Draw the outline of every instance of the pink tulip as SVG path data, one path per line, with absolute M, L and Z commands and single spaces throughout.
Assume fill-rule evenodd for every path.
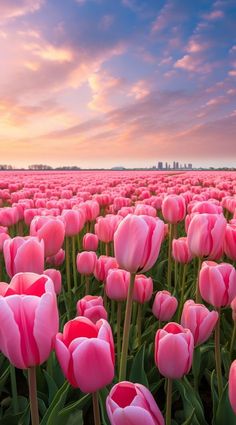
M 78 301 L 76 307 L 78 316 L 82 316 L 86 317 L 92 321 L 95 324 L 98 320 L 103 319 L 107 320 L 107 313 L 103 305 L 103 298 L 100 296 L 95 296 L 87 295 Z
M 236 271 L 234 267 L 230 264 L 226 263 L 222 263 L 218 264 L 212 261 L 205 261 L 202 265 L 199 275 L 199 288 L 202 298 L 207 302 L 217 308 L 229 306 L 232 301 L 236 295 Z
M 86 251 L 97 251 L 98 247 L 98 243 L 99 241 L 97 235 L 96 235 L 92 233 L 86 233 L 83 238 L 83 249 Z
M 134 287 L 133 296 L 133 300 L 141 304 L 147 302 L 151 299 L 153 291 L 153 282 L 152 278 L 141 274 L 135 276 Z
M 231 222 L 227 224 L 226 228 L 224 244 L 224 251 L 225 253 L 231 260 L 236 261 L 236 222 L 235 220 L 231 220 Z
M 222 255 L 223 251 L 223 243 L 225 234 L 226 224 L 226 220 L 222 214 L 195 214 L 191 220 L 188 229 L 187 236 L 190 253 L 194 256 L 201 257 L 207 257 L 213 260 L 219 259 Z
M 111 269 L 117 269 L 118 267 L 118 265 L 116 259 L 113 257 L 102 255 L 97 260 L 95 265 L 94 274 L 95 278 L 99 281 L 104 282 L 108 274 L 108 271 Z
M 54 285 L 54 289 L 56 294 L 59 294 L 61 291 L 62 278 L 61 273 L 60 271 L 52 268 L 53 269 L 48 269 L 44 270 L 44 275 L 46 275 L 51 278 L 52 281 Z
M 49 277 L 44 275 L 38 275 L 34 273 L 19 273 L 14 276 L 9 285 L 5 287 L 3 296 L 0 296 L 0 319 L 1 323 L 0 332 L 0 348 L 3 353 L 15 367 L 23 369 L 33 366 L 42 364 L 49 356 L 53 346 L 55 336 L 58 331 L 59 320 L 56 297 L 53 283 Z
M 43 240 L 44 242 L 45 256 L 47 257 L 55 255 L 61 249 L 64 239 L 65 233 L 65 229 L 64 225 L 60 219 L 53 217 L 45 217 L 47 216 L 41 217 L 37 216 L 31 221 L 30 228 L 30 236 L 38 236 L 39 240 Z
M 63 211 L 61 216 L 63 223 L 64 221 L 65 229 L 65 235 L 70 237 L 78 234 L 82 229 L 84 225 L 84 215 L 81 211 L 77 210 L 73 210 L 67 209 Z
M 194 345 L 194 340 L 191 331 L 174 322 L 169 322 L 164 328 L 157 331 L 155 339 L 155 363 L 161 374 L 167 378 L 172 379 L 179 379 L 189 372 L 192 364 Z
M 109 269 L 107 275 L 105 289 L 107 295 L 110 299 L 118 301 L 124 301 L 127 299 L 128 291 L 130 280 L 130 273 L 120 269 Z
M 108 215 L 105 217 L 99 217 L 97 218 L 97 222 L 95 225 L 95 232 L 98 237 L 100 241 L 107 243 L 112 242 L 114 237 L 114 234 L 118 226 L 122 219 L 119 215 Z
M 150 391 L 146 387 L 141 384 L 135 384 L 127 381 L 123 381 L 116 384 L 111 390 L 106 400 L 106 409 L 111 425 L 164 425 L 164 419 L 161 412 L 156 403 Z
M 162 220 L 154 218 L 150 216 L 143 216 L 129 215 L 123 219 L 119 225 L 114 235 L 114 242 L 115 256 L 120 267 L 132 273 L 140 272 L 144 272 L 152 268 L 157 259 L 164 236 L 164 224 Z
M 37 237 L 16 237 L 12 239 L 8 239 L 4 242 L 3 251 L 7 274 L 11 277 L 20 272 L 33 272 L 39 274 L 43 274 L 44 268 L 44 244 L 43 240 L 39 241 Z
M 172 241 L 172 255 L 175 261 L 176 261 L 182 264 L 188 264 L 192 259 L 192 255 L 189 249 L 187 238 L 188 237 L 180 237 L 182 238 L 174 239 Z
M 3 251 L 4 242 L 9 239 L 10 239 L 10 236 L 6 233 L 2 232 L 1 234 L 0 232 L 0 252 L 4 252 Z
M 63 263 L 65 259 L 65 251 L 62 249 L 60 249 L 55 255 L 46 258 L 46 263 L 53 266 L 57 267 L 63 264 Z
M 209 311 L 205 305 L 201 304 L 197 304 L 192 300 L 187 300 L 184 305 L 181 318 L 181 325 L 186 328 L 190 329 L 192 333 L 194 338 L 194 342 L 195 346 L 199 345 L 205 342 L 210 336 L 214 329 L 218 319 L 219 314 L 215 311 Z
M 76 263 L 77 265 L 77 269 L 80 274 L 89 275 L 93 274 L 94 272 L 95 267 L 97 259 L 97 258 L 96 254 L 92 251 L 83 251 L 77 255 Z
M 164 198 L 162 205 L 162 213 L 164 218 L 168 223 L 175 224 L 183 220 L 185 216 L 186 212 L 186 208 L 185 199 L 181 196 L 176 195 L 172 194 L 174 195 L 169 195 Z
M 160 291 L 158 291 L 155 297 L 152 308 L 152 311 L 154 315 L 158 320 L 163 321 L 168 321 L 172 318 L 176 311 L 178 306 L 178 302 L 176 298 L 169 293 L 171 292 L 164 290 Z
M 231 406 L 235 414 L 236 414 L 236 361 L 235 359 L 231 365 L 229 373 L 229 398 Z
M 56 336 L 55 349 L 57 357 L 63 372 L 66 378 L 73 387 L 79 387 L 84 392 L 94 392 L 111 383 L 114 376 L 114 345 L 111 328 L 107 321 L 101 319 L 95 324 L 87 318 L 80 316 L 66 323 L 64 327 L 63 334 L 59 332 Z

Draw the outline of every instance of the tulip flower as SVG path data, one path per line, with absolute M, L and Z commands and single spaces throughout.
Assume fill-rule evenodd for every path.
M 61 272 L 58 270 L 51 268 L 52 269 L 48 269 L 44 270 L 44 275 L 46 275 L 51 278 L 52 282 L 53 281 L 55 293 L 58 294 L 60 294 L 61 290 L 62 279 Z
M 164 236 L 164 224 L 162 220 L 154 218 L 150 216 L 145 216 L 127 215 L 120 223 L 114 235 L 114 242 L 115 256 L 120 267 L 132 273 L 143 272 L 148 271 L 153 266 L 157 259 Z
M 231 220 L 231 222 L 227 224 L 226 228 L 224 244 L 224 251 L 227 256 L 228 257 L 233 260 L 236 261 L 236 222 L 235 220 Z
M 87 295 L 89 292 L 89 275 L 92 275 L 94 271 L 97 260 L 97 257 L 95 252 L 91 251 L 83 251 L 77 255 L 76 261 L 77 269 L 80 274 L 85 276 L 86 281 L 85 282 L 86 286 L 86 290 L 85 291 Z
M 39 240 L 43 239 L 44 243 L 45 252 L 45 256 L 48 257 L 55 255 L 61 249 L 64 239 L 65 233 L 65 229 L 64 225 L 61 220 L 55 217 L 49 217 L 45 216 L 39 217 L 39 216 L 34 218 L 31 222 L 30 227 L 30 236 L 37 236 Z
M 101 319 L 95 324 L 87 318 L 80 316 L 66 323 L 64 327 L 63 332 L 56 335 L 55 348 L 56 354 L 64 375 L 73 387 L 79 388 L 84 392 L 94 393 L 112 382 L 114 375 L 114 346 L 112 334 L 110 326 L 106 320 Z
M 217 308 L 229 306 L 232 301 L 236 295 L 236 271 L 234 267 L 230 264 L 226 263 L 222 263 L 218 264 L 212 261 L 205 261 L 202 265 L 199 276 L 199 287 L 202 298 L 207 302 Z
M 107 295 L 110 299 L 115 300 L 119 302 L 121 301 L 125 301 L 127 299 L 129 283 L 130 281 L 130 273 L 120 269 L 109 269 L 108 272 L 106 280 L 105 290 Z
M 119 225 L 114 235 L 114 242 L 115 256 L 120 267 L 130 272 L 131 276 L 127 300 L 126 307 L 121 357 L 120 370 L 120 381 L 126 378 L 126 366 L 128 350 L 128 345 L 132 307 L 133 294 L 135 275 L 136 271 L 147 271 L 153 266 L 158 256 L 161 244 L 164 237 L 164 222 L 149 216 L 142 216 L 128 215 Z
M 192 255 L 190 251 L 189 250 L 188 242 L 187 241 L 187 237 L 180 237 L 182 238 L 174 239 L 172 241 L 172 255 L 175 261 L 176 261 L 182 264 L 186 264 L 190 262 L 192 259 Z
M 106 400 L 106 409 L 111 425 L 164 425 L 164 418 L 151 393 L 145 386 L 126 381 L 124 381 L 116 384 L 111 390 Z
M 193 300 L 189 300 L 185 302 L 181 318 L 181 324 L 184 328 L 188 328 L 192 332 L 194 339 L 194 345 L 196 346 L 201 344 L 205 342 L 209 338 L 215 327 L 218 320 L 218 313 L 215 311 L 209 311 L 205 305 L 201 304 L 196 304 Z
M 98 243 L 99 241 L 97 235 L 96 235 L 92 233 L 86 233 L 83 238 L 83 249 L 86 251 L 96 251 L 98 247 Z
M 96 323 L 99 319 L 103 319 L 107 320 L 107 313 L 103 305 L 103 300 L 101 296 L 95 296 L 87 295 L 78 301 L 76 307 L 78 316 L 82 316 L 86 317 L 92 321 L 94 323 Z
M 168 223 L 175 224 L 183 220 L 185 216 L 186 212 L 186 208 L 185 199 L 181 196 L 176 195 L 172 194 L 174 195 L 169 195 L 164 198 L 162 205 L 162 213 L 164 218 Z
M 23 272 L 33 272 L 39 274 L 43 274 L 44 268 L 44 244 L 43 240 L 39 241 L 37 237 L 16 237 L 12 239 L 8 239 L 4 242 L 3 251 L 7 274 L 12 278 L 16 273 Z
M 226 226 L 226 221 L 223 214 L 195 214 L 191 220 L 188 228 L 187 235 L 189 249 L 192 255 L 196 257 L 208 257 L 208 259 L 215 260 L 219 259 L 222 255 L 223 251 L 223 243 L 225 234 Z
M 171 411 L 172 379 L 179 379 L 189 372 L 192 364 L 194 345 L 194 340 L 191 331 L 174 322 L 169 322 L 164 328 L 157 331 L 155 339 L 155 363 L 161 374 L 167 378 L 167 392 L 166 425 L 171 425 Z
M 177 309 L 178 303 L 177 299 L 173 296 L 172 296 L 170 292 L 165 290 L 161 290 L 163 291 L 158 291 L 155 296 L 152 308 L 152 311 L 154 315 L 158 320 L 163 321 L 167 321 L 171 320 Z

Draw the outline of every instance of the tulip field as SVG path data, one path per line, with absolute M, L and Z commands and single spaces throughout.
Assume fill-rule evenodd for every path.
M 139 171 L 9 172 L 0 173 L 0 425 L 91 425 L 236 425 L 236 172 L 192 171 L 178 172 Z

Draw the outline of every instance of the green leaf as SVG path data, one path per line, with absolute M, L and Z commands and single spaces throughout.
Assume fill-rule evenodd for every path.
M 42 419 L 42 420 L 39 425 L 54 425 L 57 423 L 57 419 L 59 411 L 62 409 L 65 403 L 66 399 L 70 386 L 70 384 L 66 381 L 65 381 L 61 388 L 58 390 L 51 404 L 46 413 Z
M 191 425 L 192 423 L 193 417 L 195 412 L 195 408 L 193 408 L 192 413 L 182 424 L 183 425 Z
M 110 425 L 110 422 L 107 415 L 106 408 L 106 399 L 109 393 L 108 389 L 106 387 L 99 391 L 99 401 L 101 417 L 101 423 L 104 425 Z
M 215 425 L 223 425 L 221 424 L 235 425 L 236 423 L 236 416 L 233 411 L 231 407 L 228 395 L 228 383 L 227 383 L 223 391 L 221 399 L 220 399 L 216 414 L 215 423 Z
M 211 392 L 213 407 L 213 417 L 212 424 L 215 424 L 216 411 L 217 409 L 219 399 L 218 398 L 218 393 L 217 393 L 215 384 L 216 380 L 215 374 L 215 370 L 213 370 L 211 376 Z
M 43 370 L 44 375 L 47 383 L 49 396 L 49 405 L 50 405 L 55 395 L 58 390 L 58 386 L 57 385 L 53 379 L 48 373 L 46 370 Z
M 2 391 L 7 380 L 10 372 L 10 367 L 9 365 L 2 374 L 0 378 L 0 391 Z
M 144 344 L 139 351 L 138 351 L 133 360 L 131 369 L 129 377 L 129 380 L 134 383 L 138 383 L 142 384 L 147 387 L 149 386 L 146 374 L 144 369 L 145 351 L 145 344 Z
M 87 394 L 75 402 L 70 404 L 69 405 L 65 407 L 59 412 L 57 420 L 57 425 L 63 425 L 67 424 L 67 425 L 71 422 L 68 422 L 74 420 L 74 418 L 78 417 L 76 416 L 77 412 L 80 412 L 86 409 L 84 408 L 89 405 L 91 401 L 91 394 Z M 82 424 L 84 423 L 82 422 L 78 422 L 78 425 L 81 423 Z M 79 420 L 79 417 L 76 419 Z M 72 421 L 71 424 L 73 423 Z

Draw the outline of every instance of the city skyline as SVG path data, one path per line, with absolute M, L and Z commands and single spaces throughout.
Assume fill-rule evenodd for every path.
M 19 0 L 12 2 L 2 0 L 0 4 L 1 21 L 0 28 L 0 55 L 3 65 L 0 69 L 0 162 L 26 168 L 31 163 L 46 163 L 51 166 L 76 165 L 82 168 L 110 168 L 120 165 L 127 168 L 138 167 L 151 167 L 159 161 L 191 163 L 196 167 L 234 167 L 236 160 L 236 5 L 234 0 L 223 0 L 190 2 L 186 0 L 121 0 L 114 2 L 107 0 Z

